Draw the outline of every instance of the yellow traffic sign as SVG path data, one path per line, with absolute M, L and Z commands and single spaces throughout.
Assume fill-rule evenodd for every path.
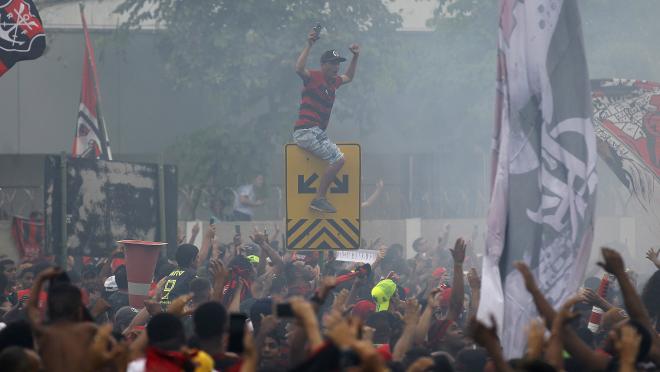
M 298 250 L 336 250 L 359 249 L 360 241 L 360 184 L 361 170 L 360 147 L 356 144 L 342 144 L 338 145 L 345 157 L 344 165 L 329 188 L 326 196 L 329 202 L 337 209 L 337 213 L 321 213 L 309 209 L 309 205 L 315 196 L 322 175 L 328 163 L 317 158 L 294 144 L 288 144 L 285 148 L 286 216 L 287 225 L 286 229 L 287 249 Z

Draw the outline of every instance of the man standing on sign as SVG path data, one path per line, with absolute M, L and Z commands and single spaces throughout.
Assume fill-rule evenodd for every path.
M 335 213 L 336 209 L 330 204 L 326 198 L 327 189 L 344 164 L 344 155 L 335 144 L 328 139 L 326 132 L 337 88 L 352 81 L 355 73 L 359 52 L 358 44 L 352 44 L 349 49 L 353 55 L 349 66 L 344 75 L 338 75 L 339 63 L 346 61 L 336 50 L 330 50 L 323 53 L 321 57 L 321 70 L 308 70 L 305 66 L 312 45 L 319 39 L 320 24 L 309 33 L 307 43 L 296 62 L 296 72 L 302 79 L 304 84 L 299 112 L 299 118 L 295 123 L 293 135 L 294 142 L 301 148 L 311 153 L 315 156 L 329 163 L 321 178 L 317 194 L 310 205 L 310 209 L 325 213 Z

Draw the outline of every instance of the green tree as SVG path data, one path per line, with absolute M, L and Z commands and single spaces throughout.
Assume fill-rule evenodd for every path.
M 475 138 L 480 145 L 486 145 L 484 133 L 490 133 L 494 103 L 495 71 L 499 0 L 472 1 L 466 0 L 437 0 L 439 4 L 432 19 L 426 23 L 434 29 L 434 38 L 438 39 L 441 50 L 433 51 L 443 56 L 443 66 L 446 66 L 446 73 L 442 75 L 445 85 L 451 87 L 451 91 L 443 94 L 446 100 L 446 112 L 452 122 L 464 124 L 447 129 L 447 133 L 452 133 L 452 138 Z
M 278 147 L 287 142 L 296 113 L 300 82 L 293 70 L 295 59 L 305 43 L 307 33 L 318 22 L 324 26 L 324 31 L 308 62 L 314 67 L 322 50 L 337 48 L 348 55 L 347 46 L 354 41 L 363 45 L 362 59 L 378 59 L 387 45 L 386 41 L 401 24 L 401 17 L 390 12 L 381 0 L 350 1 L 288 0 L 194 0 L 125 0 L 116 11 L 130 15 L 123 28 L 127 30 L 138 28 L 143 20 L 159 21 L 159 48 L 165 61 L 168 77 L 179 86 L 192 87 L 200 91 L 200 97 L 216 119 L 208 123 L 208 128 L 191 134 L 171 145 L 165 153 L 180 167 L 180 183 L 190 199 L 193 217 L 202 194 L 216 196 L 219 190 L 247 181 L 254 172 L 268 170 L 272 164 L 273 154 L 279 154 Z M 353 83 L 350 95 L 338 99 L 339 115 L 355 115 L 367 123 L 369 105 L 375 102 L 367 97 L 378 87 L 393 85 L 380 68 L 365 72 L 358 67 L 359 78 Z M 342 105 L 340 101 L 361 98 L 361 105 Z

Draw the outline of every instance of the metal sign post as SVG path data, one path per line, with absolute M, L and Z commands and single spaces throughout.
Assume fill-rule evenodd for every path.
M 343 250 L 358 249 L 360 245 L 360 188 L 361 170 L 360 147 L 356 144 L 344 144 L 339 146 L 345 157 L 345 163 L 341 170 L 328 190 L 327 199 L 337 208 L 337 213 L 328 214 L 316 212 L 309 209 L 309 205 L 317 191 L 321 176 L 328 164 L 313 156 L 296 145 L 290 144 L 285 146 L 286 215 L 286 245 L 288 250 Z

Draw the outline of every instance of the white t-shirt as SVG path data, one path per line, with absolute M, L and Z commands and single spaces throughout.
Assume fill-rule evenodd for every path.
M 248 184 L 241 186 L 237 189 L 237 193 L 236 198 L 234 204 L 234 210 L 235 210 L 250 216 L 253 216 L 253 212 L 252 208 L 248 205 L 241 203 L 240 198 L 241 196 L 245 196 L 252 202 L 256 202 L 256 196 L 254 190 L 254 186 L 251 184 Z
M 130 362 L 127 367 L 126 372 L 144 372 L 146 368 L 146 358 L 139 358 Z

